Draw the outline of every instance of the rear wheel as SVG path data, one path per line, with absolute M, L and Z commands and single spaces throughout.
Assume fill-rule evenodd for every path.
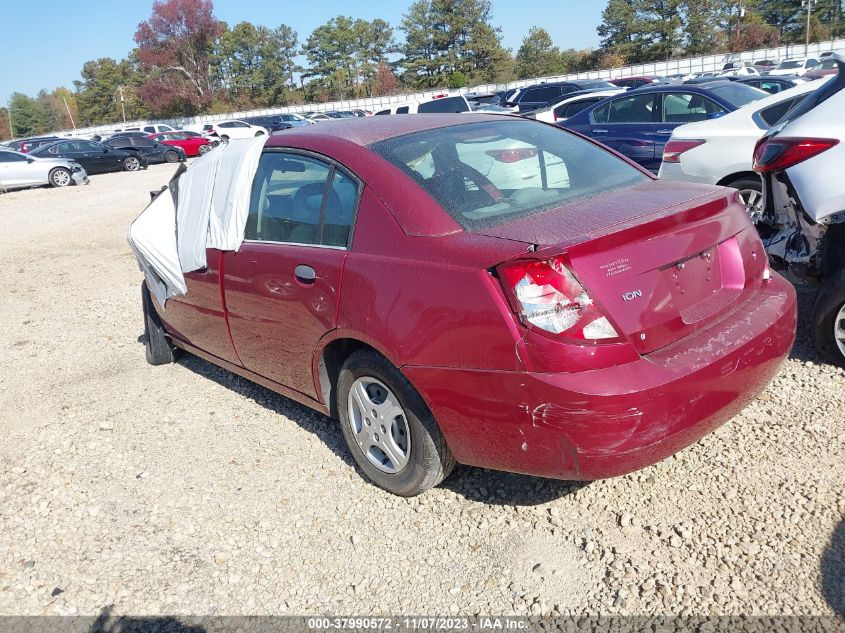
M 264 133 L 263 131 L 259 131 L 255 133 L 255 137 L 258 137 L 264 135 Z
M 48 175 L 49 183 L 54 187 L 66 187 L 72 183 L 72 177 L 71 173 L 68 169 L 59 167 L 52 170 Z
M 762 181 L 758 178 L 744 177 L 727 183 L 727 186 L 734 188 L 738 190 L 743 204 L 750 219 L 755 223 L 762 217 L 763 211 Z
M 845 266 L 833 274 L 827 277 L 820 289 L 815 302 L 813 314 L 813 339 L 818 350 L 831 362 L 845 368 Z
M 177 152 L 173 151 L 167 151 L 164 157 L 165 161 L 169 163 L 173 163 L 178 162 L 179 156 Z
M 141 166 L 141 162 L 137 157 L 133 156 L 129 156 L 124 159 L 123 164 L 124 170 L 131 172 L 139 170 Z
M 177 356 L 177 350 L 170 342 L 166 334 L 162 323 L 154 308 L 151 296 L 145 282 L 142 284 L 142 303 L 145 327 L 145 353 L 147 362 L 153 365 L 162 365 L 174 362 Z
M 438 484 L 447 477 L 455 465 L 455 461 L 435 420 L 419 394 L 401 372 L 382 356 L 372 350 L 361 350 L 351 355 L 344 363 L 339 374 L 337 388 L 337 407 L 344 437 L 356 463 L 372 482 L 391 493 L 403 496 L 415 496 Z
M 221 141 L 226 142 L 230 141 L 229 140 L 229 136 L 227 135 L 223 135 L 219 138 L 221 138 Z
M 205 144 L 206 145 L 201 145 L 198 149 L 198 155 L 202 156 L 206 153 L 211 149 L 211 145 Z

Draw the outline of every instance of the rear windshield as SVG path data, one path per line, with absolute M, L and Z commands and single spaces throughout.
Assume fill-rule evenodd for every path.
M 745 84 L 734 82 L 725 82 L 708 88 L 715 94 L 734 106 L 739 107 L 766 97 L 770 96 L 770 93 Z
M 801 68 L 803 65 L 803 61 L 797 60 L 793 60 L 789 61 L 784 61 L 779 64 L 777 68 L 780 69 L 792 69 Z
M 447 97 L 420 104 L 417 109 L 417 113 L 455 113 L 464 112 L 469 110 L 467 103 L 463 97 L 455 96 L 457 97 Z
M 528 121 L 507 120 L 464 124 L 420 132 L 385 140 L 370 146 L 372 150 L 412 177 L 428 193 L 465 229 L 470 230 L 493 226 L 547 210 L 602 193 L 632 186 L 649 181 L 649 177 L 619 158 L 589 142 L 558 128 Z
M 604 81 L 597 81 L 593 82 L 582 82 L 577 85 L 579 90 L 587 90 L 610 89 L 616 89 L 617 86 L 608 82 Z

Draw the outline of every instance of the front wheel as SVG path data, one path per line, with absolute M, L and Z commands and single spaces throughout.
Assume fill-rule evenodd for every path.
M 141 166 L 141 162 L 138 158 L 133 156 L 129 156 L 124 159 L 123 163 L 123 167 L 125 171 L 133 172 L 139 170 Z
M 49 183 L 54 187 L 66 187 L 72 183 L 72 177 L 71 172 L 67 169 L 59 167 L 52 170 L 49 175 Z
M 255 137 L 257 137 L 261 136 L 265 134 L 263 131 L 259 131 L 255 133 Z
M 371 350 L 354 352 L 344 363 L 339 374 L 337 388 L 337 408 L 344 437 L 355 461 L 367 477 L 376 485 L 394 494 L 407 497 L 421 494 L 447 477 L 455 465 L 455 461 L 433 416 L 419 394 L 405 377 L 381 355 Z
M 845 368 L 845 266 L 830 276 L 823 282 L 816 299 L 813 312 L 813 326 L 812 331 L 814 343 L 819 351 L 831 362 Z
M 201 145 L 198 149 L 198 155 L 201 156 L 205 154 L 211 149 L 211 145 L 205 144 L 206 145 Z
M 179 156 L 177 152 L 173 151 L 166 151 L 164 158 L 167 163 L 173 163 L 178 162 Z

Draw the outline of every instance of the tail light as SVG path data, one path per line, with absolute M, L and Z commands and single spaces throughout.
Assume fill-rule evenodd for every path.
M 502 265 L 497 270 L 511 305 L 525 324 L 557 337 L 586 341 L 619 339 L 619 335 L 612 325 L 580 283 L 567 268 L 561 257 L 540 261 L 521 261 Z
M 754 153 L 753 168 L 756 172 L 763 173 L 784 170 L 815 156 L 835 146 L 840 142 L 836 139 L 814 138 L 773 137 L 760 139 L 757 143 Z
M 681 154 L 701 145 L 707 141 L 700 139 L 691 139 L 689 140 L 669 140 L 664 149 L 662 159 L 664 163 L 679 163 Z

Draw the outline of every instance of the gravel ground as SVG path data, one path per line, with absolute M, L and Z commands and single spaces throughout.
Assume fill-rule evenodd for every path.
M 138 271 L 124 238 L 129 223 L 174 169 L 161 165 L 144 172 L 95 176 L 88 187 L 32 190 L 0 195 L 0 351 L 0 593 L 1 614 L 95 614 L 108 605 L 128 614 L 431 613 L 576 614 L 828 614 L 845 612 L 845 372 L 821 363 L 801 327 L 796 347 L 774 383 L 741 415 L 694 446 L 657 465 L 625 477 L 582 485 L 460 467 L 444 485 L 410 501 L 391 496 L 360 479 L 334 421 L 189 355 L 175 365 L 153 368 L 144 361 Z M 804 324 L 811 296 L 801 291 Z

